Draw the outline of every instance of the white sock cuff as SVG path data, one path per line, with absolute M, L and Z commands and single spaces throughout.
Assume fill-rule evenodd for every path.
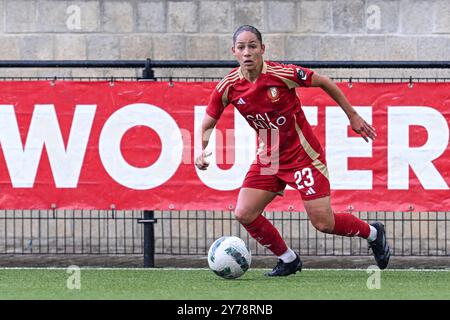
M 288 247 L 288 250 L 278 257 L 280 259 L 285 263 L 289 263 L 295 260 L 296 259 L 296 255 L 294 251 Z
M 370 229 L 370 233 L 367 239 L 369 242 L 374 241 L 377 237 L 377 229 L 371 225 L 369 225 Z

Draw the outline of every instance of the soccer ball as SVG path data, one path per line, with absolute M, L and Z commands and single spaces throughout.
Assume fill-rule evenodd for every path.
M 241 276 L 249 269 L 251 262 L 251 253 L 243 240 L 235 236 L 224 236 L 214 241 L 208 252 L 208 260 L 209 268 L 217 275 L 226 279 L 235 279 Z

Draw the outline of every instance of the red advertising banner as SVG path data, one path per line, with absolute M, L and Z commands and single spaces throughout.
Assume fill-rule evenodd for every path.
M 242 117 L 232 107 L 228 107 L 219 122 L 208 147 L 212 153 L 210 167 L 205 171 L 198 171 L 193 164 L 195 133 L 202 120 L 210 94 L 216 83 L 118 82 L 23 81 L 17 82 L 0 82 L 0 209 L 46 209 L 51 208 L 90 209 L 207 210 L 228 210 L 234 208 L 241 183 L 255 155 L 255 134 Z M 303 110 L 326 152 L 332 190 L 331 200 L 335 211 L 448 211 L 450 207 L 450 162 L 449 141 L 450 83 L 385 84 L 377 83 L 339 83 L 341 88 L 361 115 L 377 129 L 376 141 L 367 143 L 349 128 L 346 116 L 333 100 L 319 88 L 300 88 L 297 92 L 303 104 Z M 296 190 L 288 188 L 283 196 L 274 200 L 267 210 L 303 210 L 301 198 Z

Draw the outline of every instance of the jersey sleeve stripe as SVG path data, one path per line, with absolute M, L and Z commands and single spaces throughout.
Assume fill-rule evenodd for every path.
M 217 84 L 216 88 L 218 88 L 230 79 L 230 75 L 228 75 L 228 76 L 224 78 Z
M 239 77 L 232 79 L 227 81 L 223 83 L 222 84 L 222 85 L 217 87 L 217 89 L 220 93 L 225 87 L 227 87 L 239 79 Z
M 293 71 L 293 68 L 286 66 L 269 66 L 268 64 L 268 68 L 271 69 L 280 69 Z
M 268 73 L 271 74 L 277 74 L 283 76 L 289 77 L 293 77 L 293 73 L 291 72 L 282 71 L 280 70 L 281 71 L 275 70 L 269 70 Z
M 299 84 L 296 82 L 283 76 L 281 76 L 277 74 L 272 74 L 282 80 L 288 87 L 290 89 L 294 88 L 299 87 Z
M 289 73 L 277 71 L 270 71 L 267 73 L 271 74 L 287 77 L 291 77 L 294 75 L 291 73 Z
M 279 72 L 288 73 L 289 75 L 293 75 L 294 74 L 294 70 L 291 68 L 275 67 L 268 67 L 268 70 L 275 72 Z
M 230 84 L 238 80 L 239 78 L 239 74 L 235 74 L 233 77 L 225 79 L 222 80 L 216 87 L 219 92 L 225 87 Z
M 229 74 L 220 81 L 216 87 L 217 88 L 219 87 L 224 83 L 231 79 L 236 78 L 234 77 L 239 76 L 238 71 L 238 70 L 235 71 Z

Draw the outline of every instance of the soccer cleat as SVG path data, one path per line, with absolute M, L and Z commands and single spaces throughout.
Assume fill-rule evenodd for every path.
M 294 274 L 298 271 L 301 272 L 302 268 L 302 262 L 299 257 L 296 253 L 296 259 L 293 261 L 289 263 L 285 263 L 280 259 L 279 259 L 277 264 L 270 273 L 266 273 L 266 276 L 274 277 L 277 276 L 287 276 L 293 274 Z
M 369 248 L 371 248 L 375 258 L 377 264 L 380 269 L 385 269 L 388 264 L 390 256 L 390 249 L 388 244 L 386 240 L 386 234 L 385 229 L 383 224 L 379 222 L 375 222 L 375 223 L 370 224 L 377 229 L 377 238 L 373 241 L 369 242 Z

